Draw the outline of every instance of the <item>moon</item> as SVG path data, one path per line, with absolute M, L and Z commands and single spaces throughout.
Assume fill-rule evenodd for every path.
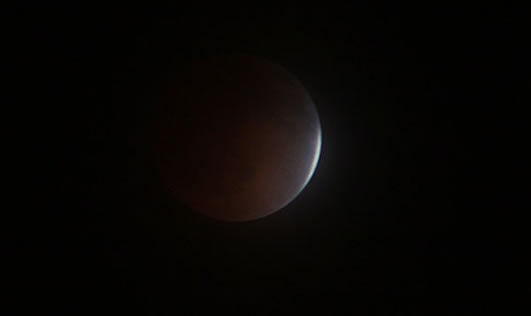
M 161 177 L 175 198 L 191 209 L 203 215 L 222 221 L 251 221 L 273 214 L 293 201 L 306 186 L 313 174 L 319 159 L 321 147 L 321 127 L 318 112 L 309 94 L 297 78 L 281 66 L 260 57 L 250 56 L 218 56 L 202 59 L 185 68 L 173 79 L 162 99 L 163 106 L 157 120 L 155 148 L 155 161 Z

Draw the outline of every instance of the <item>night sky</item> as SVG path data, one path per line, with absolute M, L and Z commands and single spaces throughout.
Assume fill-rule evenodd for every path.
M 360 1 L 341 7 L 314 6 L 244 7 L 222 5 L 185 8 L 177 1 L 116 6 L 59 4 L 31 4 L 13 13 L 14 23 L 7 29 L 15 47 L 14 76 L 10 79 L 17 84 L 16 108 L 22 112 L 20 124 L 9 137 L 19 137 L 15 160 L 23 164 L 19 175 L 23 196 L 9 214 L 15 214 L 8 241 L 8 299 L 20 313 L 28 310 L 56 315 L 131 315 L 482 315 L 489 312 L 509 316 L 530 297 L 526 237 L 524 197 L 529 197 L 529 180 L 523 174 L 530 161 L 524 155 L 530 141 L 524 137 L 525 108 L 530 104 L 529 36 L 525 31 L 529 18 L 523 8 L 439 5 L 407 6 Z M 264 57 L 285 67 L 304 84 L 317 106 L 322 124 L 322 154 L 313 178 L 300 196 L 278 213 L 255 222 L 225 223 L 202 217 L 177 202 L 158 178 L 146 155 L 145 126 L 169 77 L 201 57 L 230 54 L 248 54 Z

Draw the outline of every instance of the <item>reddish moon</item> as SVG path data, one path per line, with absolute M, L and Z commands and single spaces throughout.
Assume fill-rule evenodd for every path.
M 157 121 L 156 161 L 161 176 L 176 199 L 195 211 L 212 218 L 224 221 L 249 221 L 265 217 L 281 209 L 294 200 L 307 184 L 312 176 L 319 158 L 321 143 L 321 128 L 318 113 L 312 99 L 299 80 L 281 66 L 261 58 L 249 56 L 225 56 L 202 60 L 181 71 L 163 98 L 163 110 Z

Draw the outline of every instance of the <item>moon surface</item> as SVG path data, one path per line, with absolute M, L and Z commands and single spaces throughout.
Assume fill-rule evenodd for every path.
M 208 57 L 187 67 L 174 79 L 163 97 L 163 109 L 157 121 L 155 150 L 158 169 L 162 178 L 176 199 L 201 214 L 223 221 L 251 221 L 267 216 L 285 207 L 302 191 L 312 176 L 319 158 L 321 145 L 321 128 L 318 113 L 312 99 L 301 83 L 290 73 L 280 66 L 259 57 L 247 56 Z

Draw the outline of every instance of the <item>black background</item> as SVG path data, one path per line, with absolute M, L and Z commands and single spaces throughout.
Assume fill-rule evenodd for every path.
M 528 143 L 523 132 L 529 98 L 529 54 L 526 10 L 500 6 L 467 8 L 430 2 L 422 6 L 359 2 L 334 8 L 323 5 L 278 7 L 209 5 L 191 9 L 176 2 L 100 6 L 50 3 L 30 3 L 13 12 L 14 22 L 7 30 L 15 51 L 13 82 L 18 84 L 15 107 L 23 113 L 13 136 L 19 137 L 15 159 L 23 163 L 19 177 L 23 194 L 18 205 L 6 257 L 14 264 L 9 268 L 8 299 L 18 311 L 73 315 L 102 313 L 156 315 L 235 314 L 242 315 L 312 314 L 323 315 L 477 315 L 489 312 L 508 314 L 529 298 L 525 235 L 525 153 Z M 311 94 L 320 114 L 323 134 L 322 155 L 313 178 L 301 195 L 283 210 L 262 220 L 239 224 L 218 222 L 199 216 L 176 202 L 157 178 L 145 155 L 144 126 L 168 77 L 200 57 L 240 53 L 262 56 L 282 65 L 298 77 Z

